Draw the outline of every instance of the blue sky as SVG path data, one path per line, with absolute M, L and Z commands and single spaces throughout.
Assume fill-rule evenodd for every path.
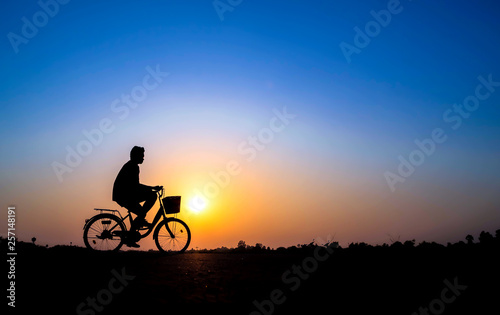
M 407 156 L 415 148 L 414 140 L 429 137 L 434 128 L 443 128 L 450 138 L 400 187 L 425 199 L 439 198 L 439 207 L 464 192 L 485 194 L 484 199 L 498 209 L 499 204 L 493 191 L 499 188 L 500 88 L 483 101 L 458 130 L 453 131 L 442 116 L 445 111 L 474 93 L 480 75 L 500 82 L 500 4 L 496 1 L 447 1 L 401 0 L 401 12 L 391 16 L 391 21 L 348 63 L 339 46 L 343 41 L 353 45 L 356 27 L 363 29 L 373 18 L 369 11 L 386 10 L 390 1 L 243 1 L 220 19 L 212 1 L 74 1 L 59 6 L 59 11 L 25 44 L 20 44 L 16 54 L 9 40 L 9 32 L 22 36 L 23 16 L 30 20 L 41 8 L 35 1 L 4 1 L 0 22 L 3 38 L 0 42 L 0 104 L 2 144 L 2 187 L 22 183 L 30 173 L 59 187 L 50 165 L 55 160 L 64 160 L 66 145 L 75 146 L 81 138 L 81 130 L 93 128 L 102 118 L 109 117 L 116 123 L 117 131 L 109 137 L 109 143 L 127 144 L 127 130 L 144 130 L 143 136 L 166 130 L 167 126 L 176 126 L 180 138 L 200 132 L 219 135 L 230 146 L 263 124 L 273 108 L 286 106 L 301 118 L 283 141 L 283 150 L 276 154 L 316 174 L 316 170 L 331 170 L 327 174 L 336 174 L 336 167 L 352 174 L 352 182 L 370 186 L 383 198 L 399 198 L 389 192 L 382 173 L 397 169 L 399 155 Z M 111 102 L 140 83 L 148 68 L 157 66 L 170 75 L 123 123 L 110 109 Z M 433 183 L 452 192 L 443 196 L 428 197 Z M 95 150 L 105 156 L 107 147 L 103 145 Z M 75 180 L 84 175 L 76 170 L 70 177 Z M 329 179 L 319 174 L 318 182 L 329 183 Z M 496 224 L 499 216 L 488 213 Z

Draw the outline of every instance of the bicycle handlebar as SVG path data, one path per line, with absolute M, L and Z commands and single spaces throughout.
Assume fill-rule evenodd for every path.
M 164 192 L 164 187 L 162 186 L 158 186 L 159 188 L 156 192 L 160 197 L 163 196 Z

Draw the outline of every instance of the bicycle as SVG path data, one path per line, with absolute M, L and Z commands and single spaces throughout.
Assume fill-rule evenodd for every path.
M 127 218 L 132 222 L 131 212 L 127 209 L 128 213 L 124 218 L 118 210 L 93 208 L 100 213 L 85 221 L 83 238 L 86 247 L 92 250 L 107 251 L 118 251 L 126 241 L 128 237 L 133 237 L 135 242 L 148 236 L 154 230 L 153 236 L 156 245 L 160 252 L 184 252 L 189 246 L 191 239 L 191 233 L 189 228 L 185 222 L 175 217 L 168 217 L 167 214 L 176 214 L 180 212 L 180 196 L 171 196 L 163 198 L 164 190 L 162 186 L 157 193 L 160 204 L 159 208 L 152 223 L 149 227 L 142 227 L 135 231 L 134 235 L 128 231 L 125 223 Z

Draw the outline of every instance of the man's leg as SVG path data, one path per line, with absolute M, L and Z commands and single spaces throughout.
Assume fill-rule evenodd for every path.
M 132 222 L 130 230 L 132 232 L 136 230 L 140 227 L 139 225 L 144 219 L 146 215 L 146 212 L 140 204 L 139 202 L 133 202 L 128 205 L 127 209 L 131 212 L 137 215 L 136 216 L 136 217 Z
M 145 202 L 143 206 L 143 210 L 145 213 L 146 214 L 154 205 L 156 203 L 157 195 L 155 192 L 151 191 L 147 192 L 146 191 L 144 198 L 145 196 Z
M 153 207 L 156 202 L 157 196 L 156 192 L 155 192 L 150 189 L 144 188 L 139 192 L 138 196 L 139 202 L 145 201 L 144 205 L 142 207 L 144 214 L 145 216 L 149 210 Z
M 147 189 L 142 189 L 139 193 L 137 197 L 137 202 L 146 202 L 141 206 L 139 203 L 137 210 L 133 212 L 137 215 L 136 219 L 132 222 L 131 230 L 137 229 L 141 227 L 145 222 L 148 223 L 145 219 L 148 211 L 152 208 L 156 201 L 156 193 L 151 190 Z

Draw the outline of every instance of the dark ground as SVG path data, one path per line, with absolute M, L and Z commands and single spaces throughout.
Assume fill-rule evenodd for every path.
M 329 256 L 326 248 L 307 247 L 295 250 L 215 253 L 188 253 L 172 255 L 163 255 L 157 252 L 137 252 L 95 253 L 83 248 L 62 246 L 45 248 L 25 243 L 18 243 L 16 261 L 16 313 L 23 314 L 175 314 L 264 314 L 408 314 L 500 314 L 500 262 L 498 257 L 500 244 L 497 240 L 489 244 L 456 245 L 447 247 L 429 244 L 417 247 L 411 246 L 372 247 L 360 245 L 344 249 L 336 249 Z M 91 300 L 96 298 L 97 308 L 91 309 Z M 271 306 L 271 296 L 278 303 Z M 254 301 L 261 306 L 260 312 Z

